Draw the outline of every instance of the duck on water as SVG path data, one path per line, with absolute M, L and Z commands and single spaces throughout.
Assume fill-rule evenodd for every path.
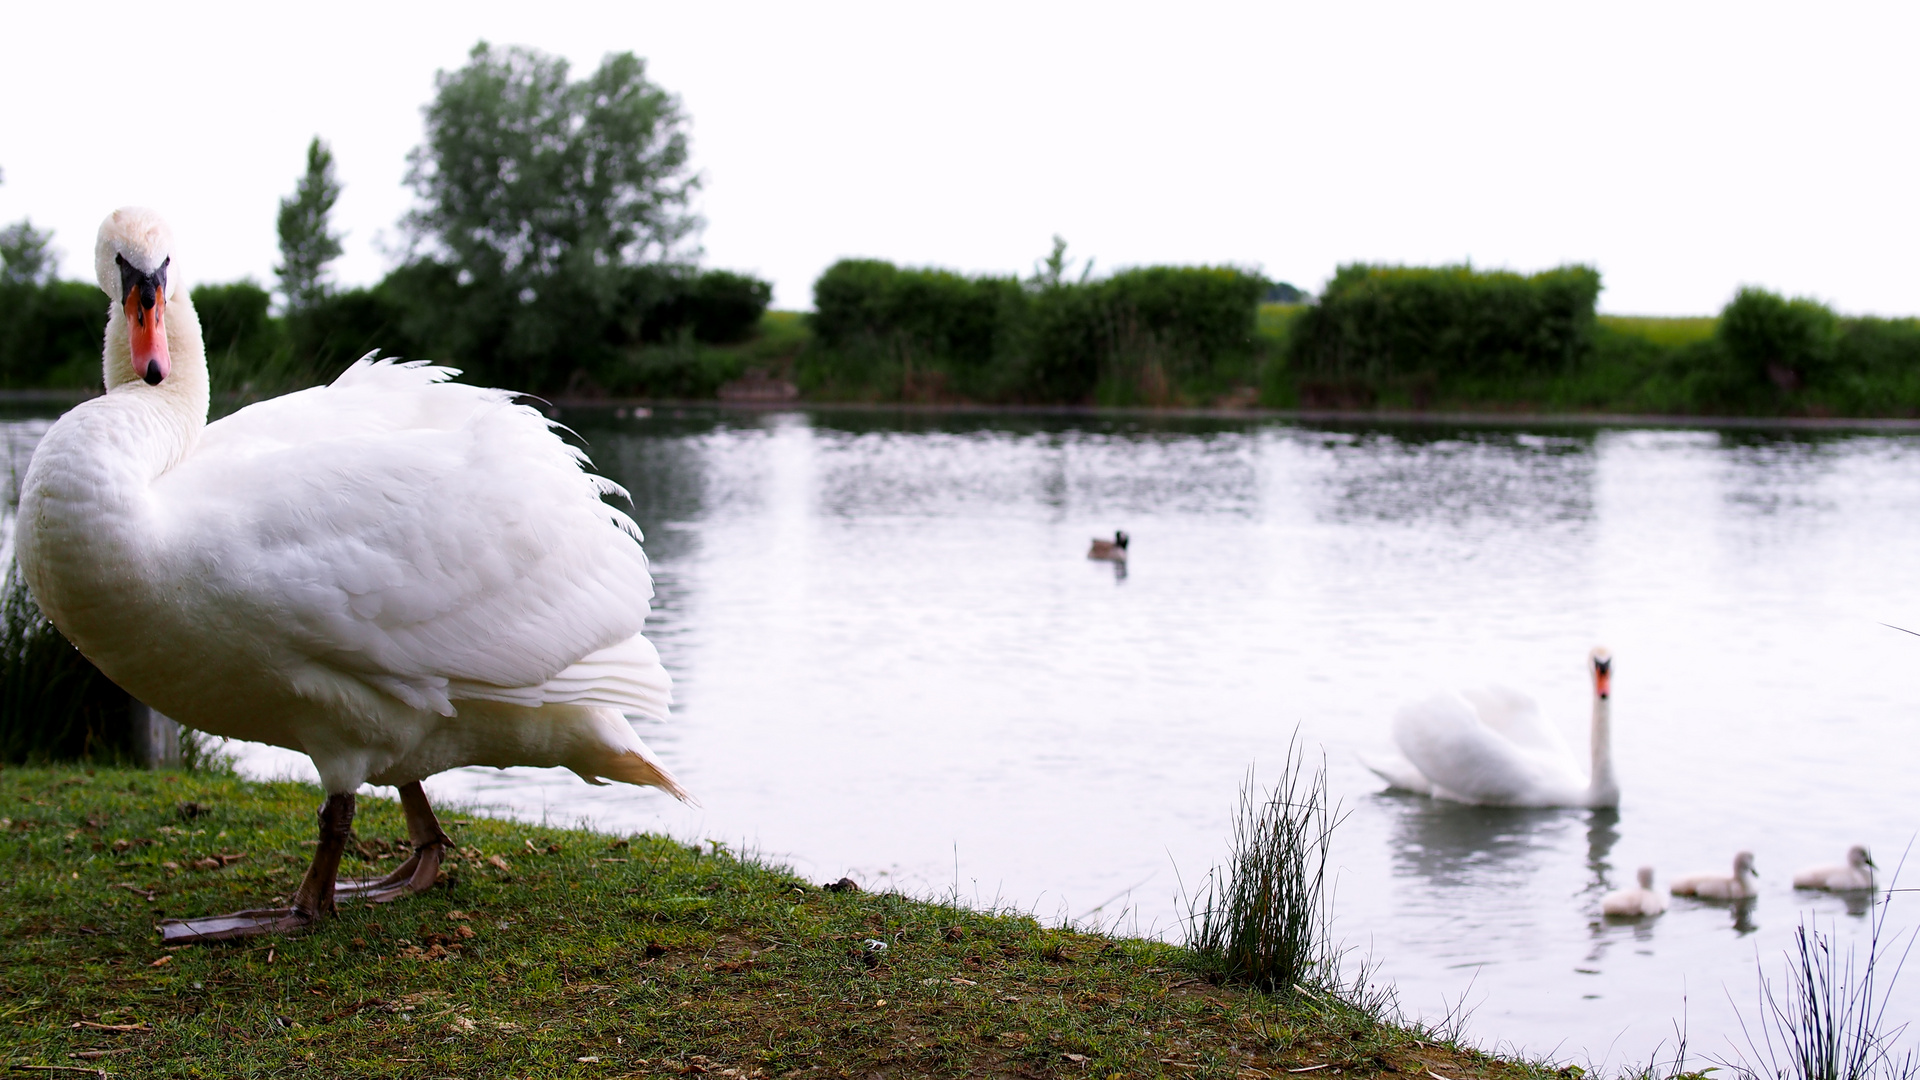
M 95 251 L 98 282 L 111 299 L 103 362 L 106 394 L 71 409 L 45 433 L 25 474 L 16 535 L 19 566 L 45 615 L 103 672 L 138 699 L 197 730 L 295 749 L 312 757 L 326 792 L 314 858 L 289 906 L 163 923 L 166 940 L 187 942 L 302 929 L 332 912 L 337 892 L 390 901 L 432 886 L 447 845 L 419 781 L 461 765 L 566 766 L 592 784 L 614 779 L 689 797 L 625 717 L 666 717 L 672 683 L 641 628 L 653 590 L 637 527 L 600 496 L 620 492 L 509 392 L 453 383 L 450 368 L 363 359 L 331 384 L 253 405 L 209 425 L 209 386 L 202 336 L 168 226 L 152 211 L 127 207 L 102 223 Z M 395 872 L 375 882 L 336 881 L 360 784 L 397 785 L 416 853 Z

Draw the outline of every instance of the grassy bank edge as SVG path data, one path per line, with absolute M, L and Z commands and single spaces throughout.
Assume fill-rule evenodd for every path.
M 1324 995 L 1272 997 L 1206 982 L 1191 952 L 1164 943 L 1047 926 L 1029 916 L 884 893 L 827 891 L 763 860 L 655 836 L 616 836 L 449 813 L 460 847 L 444 890 L 386 907 L 351 906 L 314 934 L 168 951 L 150 929 L 155 918 L 256 906 L 297 879 L 320 793 L 302 784 L 248 782 L 229 776 L 54 767 L 0 769 L 0 1060 L 7 1065 L 104 1066 L 117 1076 L 307 1075 L 597 1077 L 711 1073 L 724 1076 L 1125 1076 L 1278 1077 L 1290 1069 L 1336 1075 L 1472 1078 L 1545 1077 L 1546 1066 L 1484 1056 L 1437 1033 L 1362 1012 Z M 384 868 L 401 857 L 403 824 L 392 802 L 364 798 L 348 873 Z

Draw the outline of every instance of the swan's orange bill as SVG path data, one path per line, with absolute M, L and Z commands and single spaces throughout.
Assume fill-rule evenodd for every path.
M 1602 698 L 1608 698 L 1610 689 L 1610 673 L 1606 671 L 1596 671 L 1594 676 L 1596 695 Z
M 153 301 L 151 308 L 143 306 L 143 289 L 135 288 L 128 291 L 125 301 L 134 376 L 152 384 L 159 384 L 170 372 L 170 361 L 163 318 L 166 300 L 163 289 L 154 289 L 150 294 Z

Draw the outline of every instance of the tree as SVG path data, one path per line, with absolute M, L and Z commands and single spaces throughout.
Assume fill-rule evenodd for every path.
M 295 194 L 280 201 L 277 225 L 282 262 L 275 270 L 290 313 L 311 310 L 330 290 L 324 275 L 326 264 L 343 252 L 339 236 L 328 229 L 328 217 L 342 190 L 334 174 L 333 158 L 327 145 L 316 136 L 308 145 L 306 174 L 297 182 Z
M 629 53 L 610 54 L 589 78 L 571 82 L 567 61 L 519 46 L 498 50 L 481 41 L 462 69 L 436 75 L 436 99 L 425 109 L 426 141 L 411 153 L 408 181 L 422 201 L 406 220 L 417 246 L 441 272 L 423 266 L 410 278 L 439 303 L 434 344 L 479 376 L 516 379 L 526 388 L 550 388 L 580 367 L 591 367 L 613 350 L 621 292 L 634 267 L 691 256 L 681 245 L 700 224 L 688 207 L 699 180 L 689 170 L 685 117 L 676 98 L 647 80 L 644 62 Z
M 52 280 L 58 253 L 52 247 L 52 232 L 33 228 L 29 218 L 0 229 L 0 284 L 39 286 Z M 4 172 L 0 172 L 0 183 L 4 183 Z
M 55 268 L 56 253 L 52 246 L 52 231 L 35 229 L 28 218 L 0 229 L 0 283 L 39 286 L 51 280 Z

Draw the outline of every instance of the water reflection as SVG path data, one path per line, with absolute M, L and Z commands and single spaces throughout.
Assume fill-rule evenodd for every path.
M 1320 445 L 1333 451 L 1325 477 L 1328 516 L 1335 521 L 1434 522 L 1456 527 L 1485 521 L 1584 522 L 1593 517 L 1596 458 L 1592 436 L 1554 437 L 1504 433 L 1459 434 L 1445 437 L 1426 433 L 1372 433 L 1356 439 L 1325 439 Z
M 1437 889 L 1481 889 L 1533 875 L 1544 860 L 1560 853 L 1560 837 L 1594 812 L 1580 809 L 1534 809 L 1471 806 L 1398 793 L 1384 793 L 1374 798 L 1401 804 L 1393 840 L 1395 870 L 1403 876 L 1418 876 Z M 1590 828 L 1587 862 L 1602 863 L 1612 842 L 1610 829 L 1596 835 Z

